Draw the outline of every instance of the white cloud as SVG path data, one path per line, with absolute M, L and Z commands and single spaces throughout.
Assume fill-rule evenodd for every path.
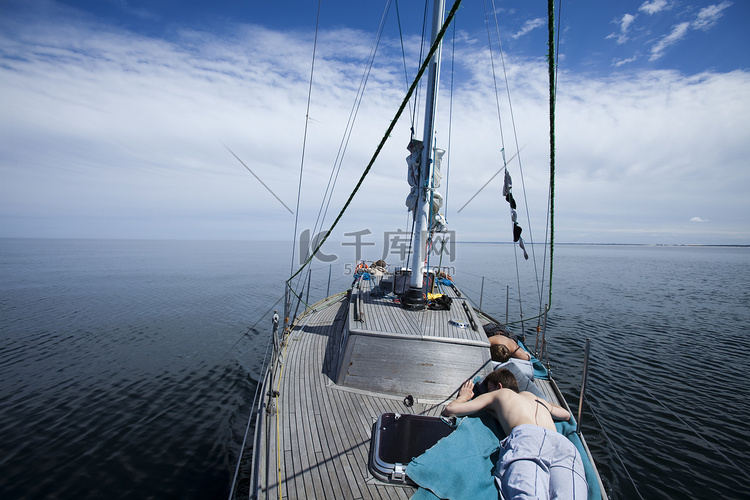
M 310 67 L 311 35 L 281 32 L 252 26 L 230 26 L 222 36 L 186 31 L 171 43 L 85 22 L 55 21 L 24 24 L 0 33 L 5 58 L 0 73 L 0 236 L 41 236 L 287 239 L 294 219 L 223 147 L 225 142 L 292 210 L 295 206 Z M 676 72 L 653 72 L 600 78 L 561 72 L 558 99 L 557 241 L 666 242 L 726 239 L 750 242 L 747 216 L 750 206 L 743 188 L 750 184 L 746 163 L 750 150 L 745 120 L 750 113 L 750 73 L 741 71 L 685 77 Z M 498 201 L 501 182 L 493 181 L 460 215 L 456 212 L 501 165 L 499 130 L 486 55 L 469 40 L 457 46 L 462 82 L 454 98 L 448 220 L 463 239 L 506 238 L 505 201 Z M 312 227 L 360 79 L 370 40 L 359 32 L 340 30 L 320 33 L 311 106 L 300 227 Z M 530 224 L 540 234 L 544 226 L 548 170 L 546 67 L 543 61 L 512 60 L 507 67 L 525 177 L 521 179 L 517 159 L 510 164 L 526 237 Z M 404 116 L 334 236 L 369 227 L 375 235 L 405 226 L 405 159 L 410 124 Z M 328 217 L 329 224 L 359 177 L 406 91 L 399 57 L 376 66 L 343 165 Z M 447 144 L 446 105 L 438 116 L 439 145 Z M 504 127 L 507 157 L 516 152 L 507 116 Z M 696 214 L 720 223 L 690 224 L 685 214 Z M 520 201 L 527 191 L 530 215 Z
M 692 217 L 690 220 L 690 222 L 701 223 L 705 222 L 709 222 L 709 220 L 704 218 L 698 217 Z
M 655 61 L 662 57 L 666 49 L 682 40 L 687 34 L 690 29 L 707 31 L 715 26 L 723 15 L 724 10 L 731 6 L 732 2 L 726 0 L 718 5 L 711 5 L 700 10 L 696 17 L 693 21 L 683 22 L 673 26 L 671 32 L 667 35 L 661 38 L 651 49 L 650 61 Z
M 634 21 L 636 17 L 630 14 L 625 14 L 622 18 L 620 24 L 621 30 L 623 33 L 627 33 L 627 32 Z
M 537 19 L 527 20 L 518 32 L 512 35 L 512 39 L 517 39 L 527 34 L 538 27 L 546 25 L 546 20 L 542 18 L 535 18 Z
M 678 42 L 685 37 L 692 24 L 689 22 L 683 22 L 672 27 L 672 31 L 667 35 L 660 39 L 656 44 L 652 46 L 650 52 L 651 54 L 649 60 L 654 61 L 662 57 L 665 50 Z
M 620 30 L 619 34 L 612 33 L 607 37 L 608 39 L 615 38 L 618 44 L 622 44 L 626 43 L 629 39 L 629 31 L 631 26 L 635 20 L 636 16 L 626 13 L 619 21 Z
M 637 60 L 639 56 L 632 56 L 632 57 L 624 59 L 617 59 L 612 62 L 613 66 L 618 67 L 628 64 Z
M 129 14 L 143 19 L 154 20 L 159 19 L 153 12 L 146 8 L 140 8 L 132 7 L 128 4 L 127 0 L 105 0 L 116 6 L 124 12 Z
M 716 24 L 723 14 L 723 11 L 732 5 L 732 2 L 725 0 L 721 4 L 708 6 L 700 10 L 695 20 L 693 21 L 692 26 L 694 29 L 698 29 L 706 31 L 716 25 Z
M 647 14 L 651 15 L 667 10 L 671 8 L 671 4 L 665 0 L 652 0 L 645 2 L 640 6 L 638 10 Z
M 654 71 L 628 77 L 617 76 L 605 79 L 567 81 L 562 78 L 558 107 L 558 164 L 559 210 L 566 212 L 565 222 L 560 222 L 566 233 L 585 234 L 608 233 L 612 239 L 618 233 L 623 241 L 659 242 L 648 234 L 650 229 L 661 235 L 661 242 L 675 243 L 680 241 L 680 235 L 695 235 L 695 227 L 687 224 L 684 214 L 699 211 L 706 214 L 705 218 L 723 222 L 711 224 L 710 231 L 727 234 L 735 242 L 748 238 L 748 224 L 740 222 L 750 211 L 750 202 L 743 201 L 743 189 L 750 181 L 750 174 L 743 171 L 743 155 L 749 151 L 746 132 L 732 131 L 736 127 L 742 127 L 742 115 L 750 111 L 750 104 L 740 96 L 750 87 L 750 74 L 742 72 L 685 77 L 676 72 Z

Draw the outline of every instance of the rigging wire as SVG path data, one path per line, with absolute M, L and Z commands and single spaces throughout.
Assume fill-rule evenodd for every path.
M 636 492 L 641 500 L 645 500 L 641 494 L 635 482 L 616 447 L 612 444 L 611 448 Z M 607 433 L 591 402 L 587 396 L 584 396 L 584 400 L 588 403 L 588 407 L 602 432 L 606 443 L 613 443 L 609 438 Z
M 408 267 L 409 262 L 409 256 L 411 255 L 414 236 L 415 219 L 415 215 L 407 211 L 407 217 L 411 216 L 411 227 L 409 230 L 410 237 L 408 246 L 407 251 L 403 259 L 404 263 L 403 267 Z M 408 228 L 408 223 L 407 226 Z
M 450 93 L 449 104 L 448 130 L 447 149 L 447 156 L 445 165 L 446 176 L 445 185 L 444 208 L 444 218 L 447 225 L 448 221 L 448 206 L 450 163 L 451 152 L 452 126 L 454 95 L 455 59 L 456 26 L 458 22 L 454 22 L 452 27 L 453 29 L 452 35 L 451 54 L 450 83 L 449 89 Z M 443 254 L 445 250 L 446 242 L 444 237 L 441 242 L 441 246 L 439 256 L 438 270 L 442 269 Z M 439 276 L 435 276 L 436 283 Z
M 279 408 L 280 402 L 277 398 L 276 403 L 275 419 L 276 427 L 276 436 L 277 440 L 276 447 L 277 468 L 278 490 L 279 500 L 282 500 L 282 488 L 279 486 L 282 484 L 281 471 L 281 443 L 280 420 L 281 411 Z M 286 357 L 286 353 L 290 342 L 285 342 L 283 348 L 283 352 L 280 356 L 278 377 L 276 384 L 276 393 L 281 387 L 282 376 L 285 365 L 283 361 Z M 304 319 L 303 323 L 299 326 L 303 331 L 310 317 L 310 316 L 302 318 Z M 274 373 L 269 379 L 272 385 L 275 377 Z M 338 296 L 336 300 L 341 299 Z
M 693 426 L 689 424 L 672 409 L 665 405 L 661 400 L 645 387 L 641 384 L 640 386 L 645 392 L 678 420 L 687 428 L 691 430 L 697 437 L 706 443 L 710 448 L 724 459 L 727 463 L 731 465 L 742 475 L 749 479 L 750 479 L 750 474 L 738 464 L 718 449 L 715 445 L 696 430 Z M 634 377 L 629 373 L 625 373 L 634 383 L 638 383 Z
M 299 217 L 299 212 L 303 174 L 307 137 L 309 122 L 309 115 L 314 77 L 315 59 L 320 22 L 321 4 L 322 0 L 318 0 L 318 5 L 316 19 L 316 25 L 314 39 L 313 48 L 307 104 L 305 118 L 305 123 L 303 137 L 302 153 L 301 157 L 297 199 L 296 204 L 295 218 L 290 267 L 290 272 L 294 270 L 295 247 L 297 236 Z M 285 327 L 289 318 L 290 305 L 288 300 L 285 299 L 284 320 Z
M 238 477 L 240 466 L 244 452 L 251 423 L 256 412 L 256 406 L 258 399 L 260 389 L 263 385 L 263 378 L 270 360 L 269 353 L 271 342 L 276 340 L 275 335 L 270 335 L 268 339 L 262 365 L 260 370 L 252 405 L 244 435 L 242 444 L 240 448 L 234 475 L 232 482 L 228 499 L 232 500 L 234 495 L 234 491 Z M 284 297 L 283 294 L 266 312 L 262 314 L 258 320 L 244 332 L 236 342 L 227 351 L 222 358 L 226 357 L 237 345 L 237 344 L 247 336 L 249 332 L 255 330 L 256 326 L 273 310 Z
M 303 137 L 302 153 L 300 165 L 300 170 L 298 186 L 298 192 L 296 204 L 295 219 L 292 249 L 292 256 L 290 268 L 290 272 L 293 271 L 294 265 L 295 247 L 294 242 L 296 242 L 299 216 L 299 211 L 304 162 L 306 149 L 307 136 L 309 124 L 309 116 L 314 76 L 315 58 L 317 47 L 317 41 L 319 29 L 321 6 L 321 0 L 319 0 L 318 4 L 316 24 L 314 39 L 312 60 L 311 64 L 310 79 L 308 90 L 308 95 L 305 119 L 305 123 Z
M 535 281 L 537 284 L 537 292 L 540 297 L 542 296 L 543 284 L 540 284 L 539 276 L 535 254 L 535 247 L 533 239 L 533 234 L 530 216 L 530 211 L 528 207 L 528 198 L 525 185 L 525 177 L 523 173 L 523 165 L 520 154 L 521 150 L 519 146 L 517 130 L 510 91 L 510 88 L 505 61 L 504 53 L 501 42 L 499 26 L 497 15 L 494 15 L 495 25 L 500 55 L 505 83 L 509 112 L 515 145 L 518 158 L 519 171 L 521 176 L 521 182 L 527 219 L 530 247 L 535 274 Z M 493 12 L 497 12 L 495 5 L 495 0 L 492 0 Z M 539 310 L 541 314 L 541 305 Z
M 309 257 L 291 277 L 287 279 L 287 284 L 303 270 L 310 262 L 314 256 L 321 248 L 348 208 L 383 148 L 395 126 L 407 105 L 422 76 L 426 70 L 444 35 L 448 26 L 455 16 L 456 11 L 460 5 L 462 0 L 456 0 L 447 17 L 419 70 L 406 95 L 386 130 L 372 157 L 339 214 L 324 236 Z
M 488 48 L 489 48 L 495 97 L 500 134 L 501 144 L 501 154 L 503 162 L 503 168 L 507 173 L 507 161 L 505 155 L 505 144 L 502 120 L 500 109 L 499 94 L 492 45 L 492 41 L 490 31 L 490 25 L 488 17 L 487 4 L 485 0 L 483 4 L 487 29 Z M 520 270 L 518 260 L 518 253 L 516 245 L 513 245 L 514 249 L 514 255 L 519 302 L 518 302 L 521 321 L 523 321 L 523 304 L 521 300 L 521 289 Z M 497 25 L 497 15 L 493 0 L 493 11 L 496 27 Z M 507 73 L 504 73 L 506 88 L 508 87 Z M 502 58 L 502 47 L 500 44 L 500 53 Z M 498 44 L 500 42 L 498 32 Z M 518 145 L 516 141 L 516 147 L 518 150 Z M 504 58 L 503 60 L 503 68 L 504 66 Z M 512 208 L 510 208 L 512 216 Z M 523 330 L 523 322 L 522 324 L 522 332 Z M 520 154 L 520 151 L 515 154 Z
M 428 0 L 424 1 L 422 30 L 421 33 L 419 59 L 421 62 L 425 50 L 427 27 L 429 8 L 429 4 Z M 412 217 L 412 223 L 410 231 L 410 237 L 407 254 L 404 267 L 409 267 L 409 257 L 412 253 L 413 244 L 415 235 L 417 213 L 416 209 L 411 213 Z M 412 120 L 411 139 L 414 139 L 415 135 L 415 126 L 418 126 L 417 117 L 418 119 L 417 111 L 419 107 L 419 95 L 420 87 L 416 87 L 415 106 L 413 111 Z
M 423 19 L 420 43 L 420 49 L 418 62 L 423 60 L 423 58 L 425 47 L 426 34 L 429 8 L 428 7 L 428 0 L 424 0 Z M 417 88 L 415 95 L 415 106 L 412 112 L 412 126 L 415 127 L 419 127 L 418 116 L 417 111 L 419 107 L 420 95 L 420 88 Z M 414 136 L 414 128 L 412 130 L 412 139 Z
M 232 500 L 234 497 L 234 491 L 238 477 L 241 463 L 250 429 L 256 410 L 256 406 L 261 388 L 264 384 L 262 379 L 260 377 L 257 383 L 252 405 L 251 408 L 239 453 L 231 486 L 228 500 Z M 270 347 L 273 339 L 275 342 L 275 336 L 273 335 L 268 337 L 266 348 L 263 359 L 260 374 L 265 374 L 270 359 L 269 354 Z M 277 304 L 283 297 L 283 296 L 275 303 Z
M 408 267 L 408 257 L 411 253 L 415 220 L 415 214 L 407 213 L 407 219 L 404 230 L 409 232 L 410 236 L 408 248 L 401 262 L 403 267 Z M 404 70 L 405 82 L 408 90 L 409 81 L 407 67 L 405 50 L 403 40 L 403 36 L 398 5 L 398 0 L 395 1 L 397 14 L 397 18 Z M 417 110 L 419 106 L 419 87 L 414 97 L 414 108 L 409 102 L 410 128 L 410 139 L 414 139 L 415 133 Z M 417 63 L 421 60 L 424 48 L 424 41 L 428 11 L 427 6 L 427 0 L 424 4 L 422 30 L 419 57 Z M 410 230 L 409 226 L 409 221 L 410 217 L 412 226 Z M 383 251 L 387 254 L 387 248 Z
M 247 164 L 240 159 L 238 155 L 233 152 L 227 145 L 222 143 L 227 150 L 256 178 L 280 203 L 292 214 L 293 214 L 292 210 L 271 190 L 265 182 L 259 178 Z
M 317 235 L 318 229 L 324 223 L 334 192 L 351 136 L 353 132 L 355 123 L 374 62 L 390 7 L 390 0 L 386 4 L 370 54 L 369 61 L 364 70 L 356 96 L 350 114 L 329 179 L 314 226 L 312 233 Z M 311 306 L 300 295 L 304 290 L 305 284 L 303 280 L 299 295 L 293 291 L 298 300 L 294 316 L 296 317 L 300 302 L 304 303 L 307 309 Z M 311 284 L 311 273 L 308 273 L 307 280 L 308 294 Z M 297 284 L 299 288 L 303 276 L 299 276 Z
M 386 4 L 375 39 L 371 48 L 368 62 L 362 75 L 355 99 L 345 129 L 329 179 L 327 187 L 314 226 L 313 232 L 317 233 L 318 228 L 324 224 L 327 213 L 343 162 L 354 127 L 355 122 L 361 105 L 372 68 L 374 64 L 375 58 L 383 32 L 387 16 L 390 6 L 390 0 Z M 322 209 L 325 204 L 325 210 Z
M 427 177 L 427 185 L 422 188 L 429 192 L 427 231 L 428 235 L 425 242 L 425 252 L 424 265 L 428 275 L 428 291 L 430 291 L 429 284 L 429 279 L 430 257 L 434 247 L 434 232 L 432 229 L 434 224 L 436 213 L 434 212 L 435 174 L 438 164 L 437 145 L 436 147 L 437 139 L 434 126 L 434 115 L 437 104 L 437 92 L 435 92 L 433 112 L 433 127 L 431 131 L 430 150 L 426 155 L 427 161 L 426 169 Z M 439 77 L 442 66 L 441 63 L 441 45 L 438 45 L 438 50 L 434 56 L 436 68 L 435 81 L 436 89 L 439 84 Z M 422 322 L 424 325 L 427 321 L 426 316 L 422 316 Z M 415 220 L 417 214 L 415 206 Z M 431 96 L 428 90 L 428 96 Z M 412 270 L 413 273 L 418 270 Z
M 373 45 L 370 52 L 369 58 L 361 79 L 357 92 L 336 157 L 313 229 L 313 235 L 317 235 L 319 229 L 324 223 L 333 195 L 352 133 L 354 129 L 354 125 L 362 102 L 369 77 L 374 64 L 376 54 L 380 43 L 391 4 L 389 0 L 385 6 Z M 305 285 L 302 276 L 297 281 L 297 289 L 301 291 L 299 295 L 293 288 L 292 292 L 298 299 L 297 308 L 300 301 L 309 307 L 306 301 L 302 300 L 301 295 Z M 403 39 L 402 41 L 402 50 L 405 68 L 405 54 L 403 50 Z M 397 15 L 398 17 L 398 5 L 396 0 Z
M 390 4 L 390 0 L 386 4 L 376 36 L 372 46 L 368 63 L 363 73 L 357 93 L 342 138 L 321 203 L 311 235 L 313 239 L 318 233 L 318 229 L 324 222 L 342 166 L 343 161 L 363 97 L 382 34 Z M 301 302 L 308 304 L 300 298 L 306 284 L 309 289 L 309 274 L 306 280 L 303 275 L 297 280 L 296 287 L 292 287 L 292 292 L 298 299 L 295 311 L 295 317 Z M 308 118 L 305 129 L 305 139 L 307 131 L 307 125 L 309 118 L 310 96 L 308 96 Z M 295 223 L 295 242 L 297 228 Z M 318 18 L 320 13 L 320 2 L 319 4 Z M 312 72 L 310 85 L 312 88 Z M 295 289 L 300 291 L 300 294 L 296 293 Z M 316 41 L 317 39 L 317 25 L 316 27 Z M 290 273 L 294 270 L 292 265 Z M 301 186 L 301 174 L 300 176 L 300 188 Z M 298 194 L 298 205 L 299 203 L 299 192 Z M 299 205 L 297 211 L 299 212 Z
M 451 152 L 452 126 L 454 95 L 455 58 L 456 26 L 455 22 L 453 25 L 451 56 L 450 85 L 449 113 L 448 130 L 446 169 L 445 198 L 444 196 L 445 206 L 444 210 L 446 222 L 448 221 L 448 205 L 450 164 Z
M 704 442 L 715 452 L 725 460 L 727 464 L 731 465 L 742 475 L 750 480 L 750 474 L 743 468 L 719 449 L 709 440 L 695 429 L 695 426 L 689 423 L 681 417 L 670 407 L 648 389 L 627 370 L 621 370 L 619 373 L 628 377 L 631 381 L 648 395 L 665 410 L 669 413 L 683 425 L 685 429 L 689 429 L 694 435 Z M 598 423 L 600 428 L 605 434 L 605 440 L 612 445 L 613 450 L 617 456 L 626 474 L 631 481 L 633 487 L 638 490 L 636 484 L 619 454 L 612 440 L 606 436 L 606 428 L 596 413 L 595 407 L 590 398 L 585 395 L 584 398 Z M 603 357 L 607 366 L 616 366 L 617 363 L 607 351 L 603 350 L 596 355 Z M 577 330 L 573 330 L 580 340 L 585 340 L 583 334 Z M 642 497 L 638 491 L 638 495 Z
M 488 179 L 482 187 L 478 190 L 476 192 L 458 211 L 457 213 L 460 213 L 482 190 L 498 175 L 505 170 L 505 167 L 501 167 L 500 170 L 496 171 L 490 179 Z M 507 162 L 512 161 L 520 153 L 520 149 L 519 151 L 509 158 L 508 158 Z M 522 146 L 521 150 L 524 148 Z
M 487 9 L 487 5 L 486 0 L 483 3 L 485 18 L 485 24 L 487 27 L 488 48 L 490 56 L 490 63 L 492 72 L 496 109 L 500 135 L 501 149 L 500 151 L 503 162 L 503 166 L 507 169 L 507 162 L 505 156 L 505 147 L 504 132 L 500 108 L 499 95 L 493 52 L 489 24 L 489 15 Z M 507 76 L 506 78 L 506 87 L 507 85 Z M 494 9 L 494 1 L 493 4 L 493 13 Z
M 251 331 L 255 330 L 256 326 L 264 319 L 265 319 L 270 312 L 276 308 L 278 304 L 285 296 L 281 296 L 266 312 L 261 315 L 259 320 L 257 321 L 244 332 L 237 340 L 224 354 L 221 358 L 225 358 Z
M 407 86 L 408 91 L 408 83 L 409 81 L 407 67 L 405 50 L 403 36 L 402 28 L 400 18 L 400 14 L 398 6 L 398 0 L 395 0 L 396 15 L 398 28 L 399 32 L 399 37 L 402 54 L 402 59 L 404 70 L 405 83 Z M 415 124 L 414 123 L 415 118 L 412 110 L 411 103 L 409 103 L 409 111 L 411 123 L 410 129 L 413 137 Z M 415 100 L 415 109 L 416 107 L 416 98 Z M 423 29 L 424 27 L 424 21 L 423 23 Z

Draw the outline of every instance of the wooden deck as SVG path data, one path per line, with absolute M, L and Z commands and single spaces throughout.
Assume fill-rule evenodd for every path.
M 379 416 L 386 412 L 439 415 L 444 405 L 453 398 L 462 380 L 457 378 L 440 400 L 422 397 L 416 392 L 413 407 L 405 406 L 403 394 L 388 394 L 335 384 L 339 367 L 339 357 L 346 354 L 340 343 L 353 313 L 345 296 L 304 316 L 290 333 L 282 349 L 283 357 L 275 372 L 267 374 L 264 390 L 271 395 L 264 398 L 256 428 L 254 469 L 258 482 L 257 499 L 408 499 L 415 491 L 413 487 L 388 485 L 375 480 L 367 469 L 372 427 Z M 457 303 L 450 311 L 424 311 L 407 313 L 393 304 L 393 299 L 371 296 L 369 287 L 362 297 L 364 317 L 359 326 L 364 331 L 391 329 L 394 321 L 399 325 L 412 321 L 411 326 L 396 333 L 408 335 L 439 337 L 457 334 L 468 344 L 488 345 L 485 337 L 482 343 L 478 334 L 485 335 L 480 324 L 477 330 L 447 328 L 449 318 L 465 312 Z M 539 385 L 552 401 L 559 402 L 553 388 L 548 383 Z
M 418 402 L 408 408 L 399 398 L 342 389 L 334 385 L 330 375 L 335 363 L 337 336 L 342 331 L 345 309 L 345 298 L 307 317 L 301 326 L 293 331 L 284 350 L 285 361 L 272 386 L 279 391 L 279 397 L 271 399 L 276 408 L 261 407 L 261 417 L 256 433 L 261 439 L 255 442 L 262 447 L 256 456 L 270 458 L 258 464 L 260 498 L 359 499 L 409 499 L 415 488 L 380 484 L 370 474 L 367 467 L 372 426 L 381 413 L 392 412 L 438 415 L 443 405 L 428 405 Z
M 357 320 L 361 322 L 357 329 L 380 332 L 388 332 L 405 335 L 434 338 L 476 341 L 486 345 L 486 337 L 483 332 L 471 328 L 471 322 L 481 328 L 478 318 L 465 298 L 458 296 L 453 288 L 445 286 L 440 287 L 440 292 L 452 298 L 453 304 L 450 310 L 435 310 L 425 309 L 421 311 L 408 311 L 402 308 L 400 303 L 394 300 L 394 296 L 390 294 L 385 296 L 372 292 L 377 289 L 377 279 L 366 281 L 360 281 L 358 286 L 352 293 L 362 294 L 361 317 Z M 451 320 L 468 325 L 468 328 L 462 328 L 450 323 Z

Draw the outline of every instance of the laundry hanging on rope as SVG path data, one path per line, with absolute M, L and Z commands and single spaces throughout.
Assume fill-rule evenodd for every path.
M 528 254 L 526 251 L 524 241 L 521 236 L 522 230 L 521 226 L 517 222 L 516 202 L 512 194 L 512 180 L 508 171 L 506 169 L 504 176 L 503 196 L 510 205 L 511 211 L 511 219 L 513 223 L 513 241 L 518 242 L 519 246 L 523 252 L 524 259 L 528 260 Z

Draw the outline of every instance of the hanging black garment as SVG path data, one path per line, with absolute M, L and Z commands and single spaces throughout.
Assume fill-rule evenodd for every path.
M 518 242 L 520 238 L 522 232 L 522 228 L 516 223 L 514 223 L 513 231 L 514 233 L 514 242 Z

